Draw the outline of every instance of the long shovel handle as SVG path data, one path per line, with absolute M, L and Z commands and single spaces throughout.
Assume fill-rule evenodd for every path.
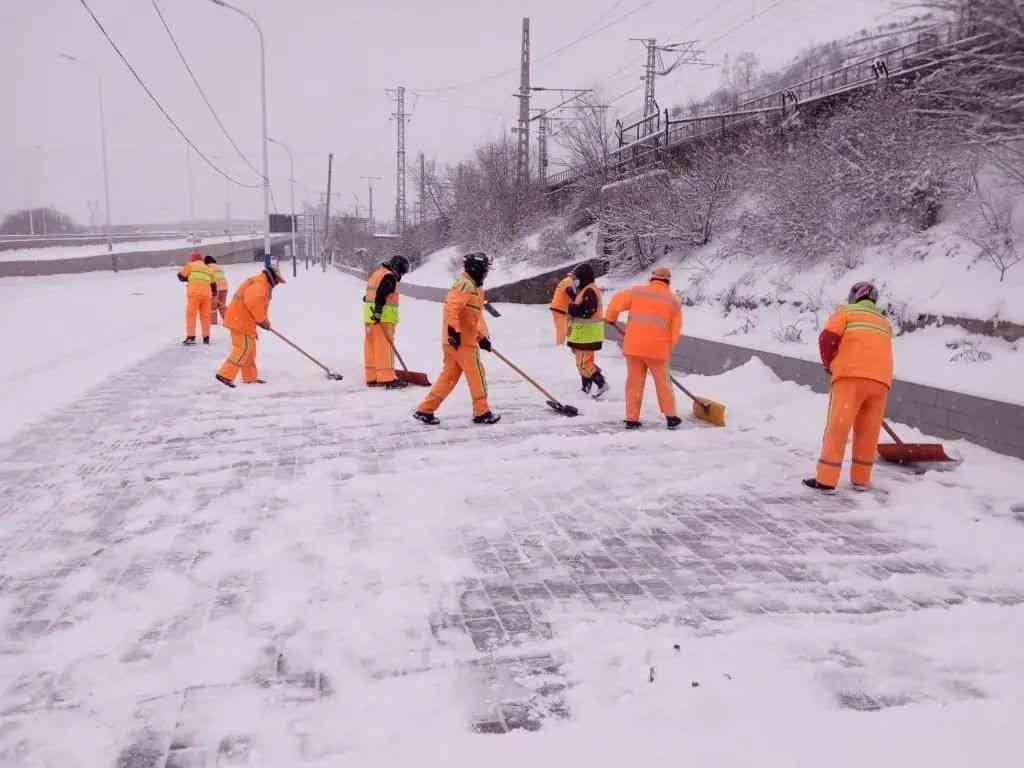
M 404 371 L 408 373 L 408 368 L 398 350 L 396 346 L 386 331 L 384 335 L 392 351 L 396 356 Z
M 708 405 L 699 399 L 674 377 L 669 373 L 669 378 L 671 382 L 694 402 L 700 404 L 706 409 Z M 625 329 L 617 322 L 613 323 L 616 330 L 625 338 Z
M 492 346 L 490 352 L 496 356 L 542 393 L 543 393 L 548 400 L 558 403 L 559 401 L 542 386 L 521 369 Z
M 904 445 L 903 441 L 900 439 L 887 422 L 888 421 L 883 420 L 882 425 L 887 434 L 892 438 L 897 445 L 902 446 Z
M 270 332 L 279 338 L 329 374 L 333 373 L 329 368 L 279 332 L 272 328 L 271 327 Z

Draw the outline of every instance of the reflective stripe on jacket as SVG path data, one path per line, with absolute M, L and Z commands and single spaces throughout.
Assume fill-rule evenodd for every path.
M 218 264 L 211 264 L 209 266 L 213 274 L 214 280 L 219 292 L 227 292 L 228 288 L 228 283 L 222 267 Z
M 601 349 L 604 338 L 604 322 L 603 301 L 601 291 L 595 284 L 591 283 L 582 289 L 571 303 L 578 306 L 583 300 L 585 295 L 591 291 L 597 302 L 597 310 L 589 318 L 577 317 L 570 317 L 570 324 L 567 342 L 571 348 L 585 350 L 594 350 Z
M 608 306 L 607 322 L 615 324 L 621 312 L 629 312 L 622 351 L 624 355 L 662 361 L 668 359 L 682 332 L 682 310 L 678 297 L 672 292 L 668 284 L 659 280 L 653 280 L 646 285 L 636 286 L 616 294 Z
M 385 277 L 393 274 L 390 270 L 382 266 L 373 272 L 368 280 L 364 297 L 363 310 L 363 322 L 368 325 L 373 324 L 372 315 L 376 305 L 377 292 L 381 282 Z M 396 282 L 395 290 L 387 295 L 381 314 L 381 322 L 395 324 L 399 323 L 399 290 Z
M 830 365 L 833 380 L 845 378 L 866 378 L 880 382 L 890 388 L 893 378 L 892 325 L 871 300 L 864 300 L 855 304 L 840 306 L 827 322 L 824 331 L 831 332 L 840 338 L 838 351 Z

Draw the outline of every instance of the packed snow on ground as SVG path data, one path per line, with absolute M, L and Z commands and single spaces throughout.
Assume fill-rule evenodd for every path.
M 81 258 L 110 254 L 105 243 L 88 245 L 56 246 L 33 248 L 24 248 L 0 251 L 0 261 L 38 261 Z M 208 245 L 231 242 L 246 242 L 254 238 L 236 235 L 229 237 L 225 236 L 204 238 L 197 245 L 189 238 L 113 242 L 113 253 L 127 253 L 143 251 L 158 251 L 192 247 L 200 249 Z
M 597 228 L 592 226 L 580 230 L 567 237 L 571 256 L 550 261 L 543 258 L 539 251 L 543 230 L 552 227 L 564 227 L 564 221 L 555 218 L 542 228 L 528 234 L 514 242 L 506 249 L 491 254 L 493 265 L 488 277 L 488 285 L 495 286 L 513 282 L 564 267 L 595 256 Z M 448 287 L 462 270 L 461 261 L 463 255 L 471 250 L 465 246 L 453 245 L 433 252 L 425 257 L 421 265 L 410 272 L 406 279 L 413 284 L 435 287 Z
M 176 764 L 378 766 L 698 764 L 708 766 L 1014 765 L 1024 672 L 1020 462 L 961 442 L 965 463 L 949 472 L 916 475 L 880 465 L 874 493 L 821 497 L 798 485 L 813 470 L 827 398 L 776 378 L 757 360 L 719 377 L 686 377 L 696 391 L 728 403 L 729 427 L 715 430 L 688 419 L 676 433 L 665 430 L 648 385 L 641 432 L 622 431 L 624 363 L 612 345 L 598 354 L 613 391 L 600 404 L 583 397 L 568 350 L 553 347 L 546 309 L 506 305 L 489 321 L 495 346 L 583 414 L 568 420 L 545 407 L 544 398 L 493 357 L 485 355 L 492 407 L 505 418 L 494 427 L 474 427 L 463 384 L 440 411 L 442 426 L 428 430 L 409 418 L 424 390 L 368 391 L 361 382 L 363 332 L 359 302 L 338 303 L 338 295 L 359 295 L 362 282 L 339 274 L 304 273 L 276 291 L 270 313 L 274 327 L 347 378 L 337 383 L 291 348 L 262 332 L 258 362 L 268 384 L 225 389 L 212 376 L 228 350 L 225 330 L 215 329 L 213 347 L 180 348 L 183 290 L 169 269 L 0 281 L 5 327 L 32 329 L 15 337 L 0 382 L 15 403 L 3 421 L 32 424 L 0 447 L 1 556 L 0 763 L 20 766 L 160 764 L 177 744 Z M 564 580 L 606 543 L 664 538 L 684 511 L 706 515 L 689 556 L 653 558 L 655 580 L 674 580 L 672 597 L 526 602 L 502 618 L 534 627 L 515 642 L 481 650 L 469 639 L 469 624 L 496 621 L 467 600 L 484 587 L 524 599 L 526 580 Z M 405 299 L 397 343 L 410 366 L 438 376 L 440 305 Z M 473 731 L 480 717 L 508 698 L 523 700 L 530 730 L 494 737 Z M 781 559 L 814 574 L 791 582 L 772 569 L 752 582 L 744 570 Z M 539 550 L 554 564 L 522 576 L 508 558 Z M 533 658 L 546 665 L 541 675 L 515 672 Z M 795 525 L 806 533 L 781 540 L 775 534 Z M 254 268 L 229 267 L 233 285 Z M 720 613 L 708 608 L 708 590 L 717 590 Z
M 795 265 L 771 253 L 760 257 L 720 255 L 729 251 L 729 243 L 712 245 L 682 260 L 670 254 L 657 263 L 672 267 L 674 287 L 689 305 L 685 309 L 685 333 L 818 362 L 817 337 L 830 313 L 845 300 L 850 286 L 861 280 L 872 280 L 880 289 L 880 303 L 899 332 L 901 319 L 916 320 L 918 315 L 950 316 L 1024 324 L 1024 269 L 1009 270 L 1003 282 L 992 265 L 977 259 L 977 248 L 958 236 L 956 224 L 944 224 L 890 246 L 868 248 L 852 270 L 825 259 L 814 264 Z M 901 379 L 1024 404 L 1020 382 L 1024 376 L 1024 341 L 1011 341 L 970 333 L 957 326 L 932 326 L 897 336 L 894 341 L 896 376 Z M 636 281 L 639 277 L 612 276 L 601 281 L 613 290 Z

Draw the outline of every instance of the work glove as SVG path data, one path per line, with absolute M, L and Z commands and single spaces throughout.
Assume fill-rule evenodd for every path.
M 268 319 L 259 323 L 258 324 L 259 327 L 264 329 L 265 330 L 270 331 L 271 329 L 271 325 Z
M 490 339 L 487 337 L 482 337 L 478 343 L 480 348 L 486 351 L 490 352 L 492 349 L 492 345 Z
M 371 312 L 371 322 L 374 324 L 380 324 L 382 317 L 381 309 L 375 307 Z
M 448 342 L 451 347 L 456 350 L 461 346 L 461 334 L 449 325 L 448 328 Z
M 176 275 L 180 282 L 188 282 L 188 277 L 184 276 L 179 273 L 179 274 Z
M 577 292 L 575 288 L 571 286 L 566 288 L 566 294 L 571 300 L 575 300 Z

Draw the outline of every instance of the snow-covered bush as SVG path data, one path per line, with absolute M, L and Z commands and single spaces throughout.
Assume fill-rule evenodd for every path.
M 563 227 L 559 225 L 546 228 L 540 232 L 537 244 L 537 253 L 536 262 L 543 265 L 555 265 L 572 259 L 574 255 L 573 250 Z
M 741 324 L 728 331 L 725 335 L 729 336 L 746 335 L 751 333 L 758 328 L 760 320 L 760 314 L 755 310 L 742 310 L 740 316 L 742 321 Z
M 777 341 L 784 343 L 803 343 L 803 326 L 807 322 L 807 318 L 803 317 L 798 317 L 791 322 L 787 322 L 780 312 L 779 319 L 779 327 L 773 331 L 773 335 Z
M 979 347 L 976 341 L 969 340 L 953 341 L 946 344 L 947 348 L 956 352 L 950 359 L 951 362 L 965 362 L 972 363 L 987 362 L 992 359 L 992 354 Z

